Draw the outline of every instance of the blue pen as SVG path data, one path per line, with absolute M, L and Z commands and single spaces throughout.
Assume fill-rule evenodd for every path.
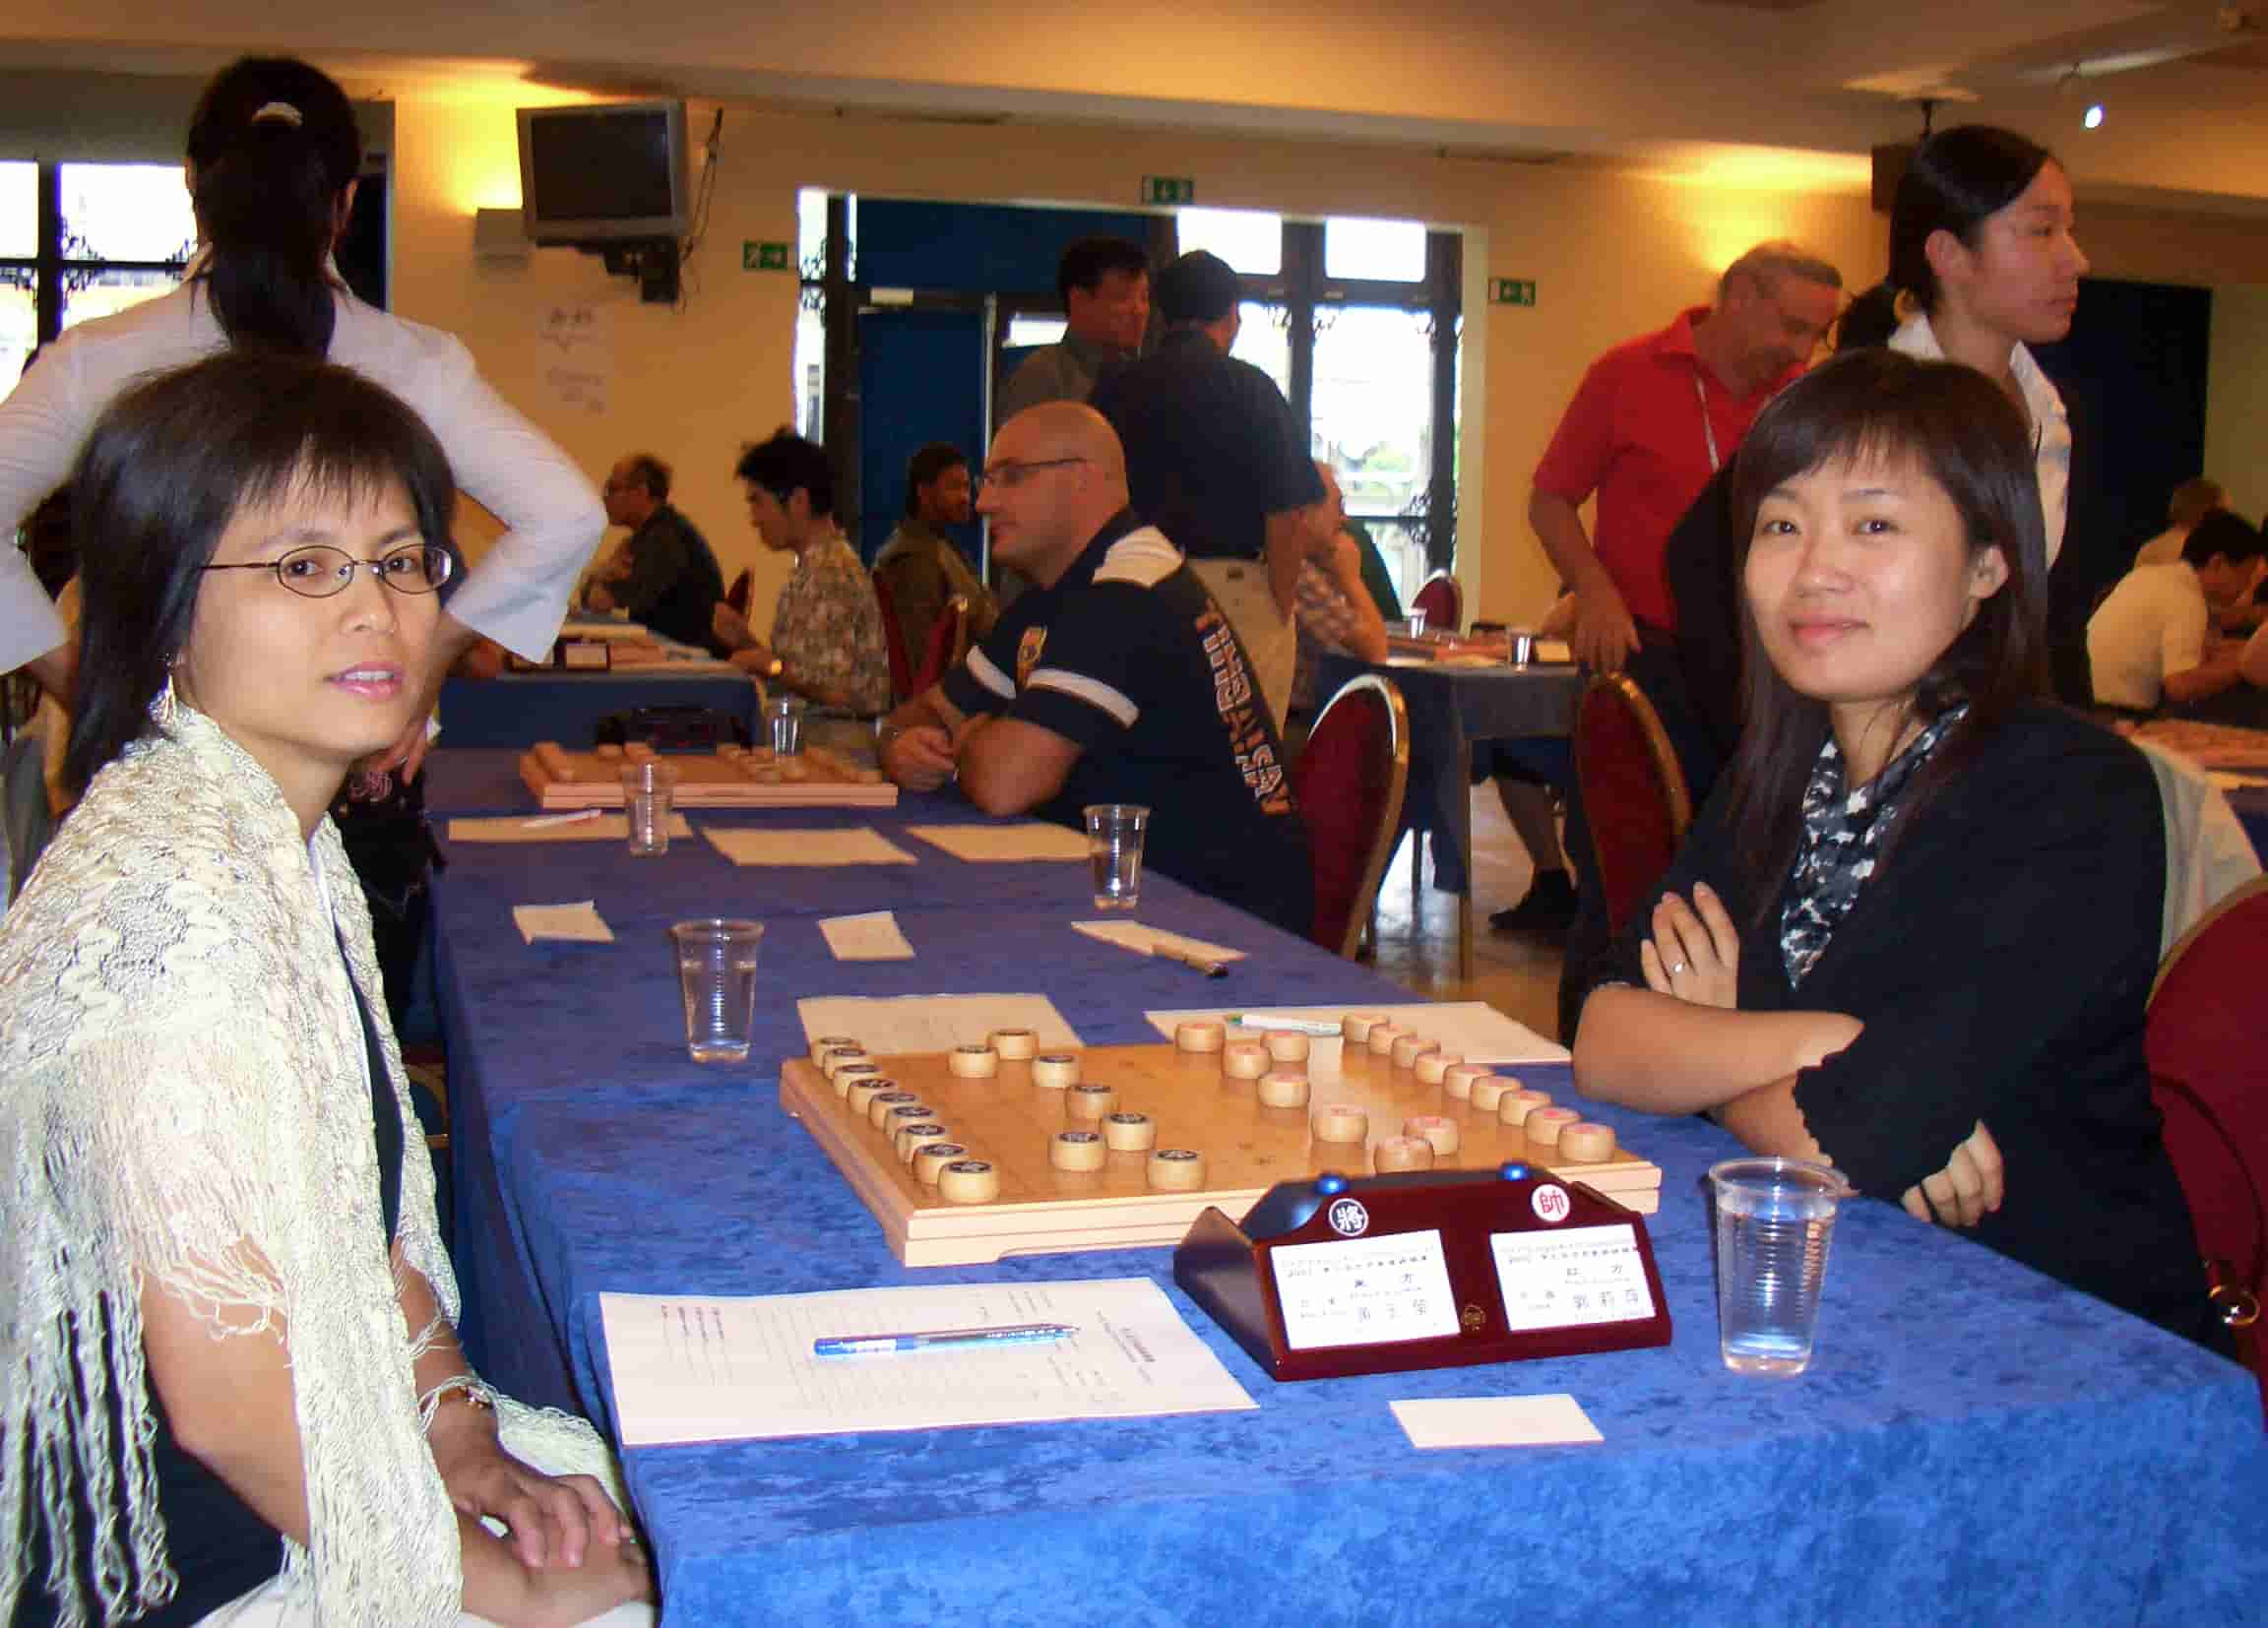
M 1050 1343 L 1074 1336 L 1080 1331 L 1074 1325 L 1042 1323 L 985 1328 L 881 1334 L 872 1336 L 820 1338 L 814 1342 L 813 1349 L 816 1356 L 841 1356 L 989 1346 Z

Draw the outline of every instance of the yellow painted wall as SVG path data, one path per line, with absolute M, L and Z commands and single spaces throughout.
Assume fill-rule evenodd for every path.
M 2268 512 L 2268 283 L 2216 288 L 2209 369 L 2209 407 L 2205 472 L 2225 484 L 2235 510 L 2257 526 Z
M 795 240 L 795 189 L 807 186 L 884 196 L 1129 207 L 1145 174 L 1193 175 L 1206 205 L 1421 219 L 1466 230 L 1468 274 L 1461 571 L 1472 614 L 1520 619 L 1541 613 L 1553 584 L 1524 520 L 1529 474 L 1584 367 L 1603 349 L 1708 298 L 1719 268 L 1755 240 L 1794 236 L 1840 265 L 1851 283 L 1871 283 L 1885 263 L 1885 225 L 1841 172 L 1782 166 L 1773 184 L 1669 181 L 1576 164 L 1531 165 L 1440 157 L 1426 151 L 1068 126 L 971 126 L 905 120 L 728 110 L 709 235 L 688 269 L 695 281 L 684 311 L 638 304 L 633 286 L 573 250 L 543 249 L 522 266 L 473 259 L 472 211 L 518 200 L 515 126 L 507 98 L 402 99 L 396 104 L 396 305 L 401 314 L 459 332 L 492 379 L 596 474 L 624 451 L 652 449 L 677 466 L 679 501 L 715 544 L 726 574 L 754 565 L 759 613 L 768 607 L 783 567 L 759 555 L 729 470 L 740 445 L 792 418 L 793 276 L 740 271 L 742 240 Z M 2102 211 L 2085 223 L 2098 275 L 2175 281 L 2268 282 L 2268 221 Z M 598 302 L 612 328 L 613 388 L 603 415 L 565 411 L 549 402 L 536 326 L 546 304 L 561 299 Z M 1484 306 L 1485 277 L 1534 278 L 1540 296 L 1534 309 Z M 2257 375 L 2266 324 L 2256 318 L 2234 353 Z M 2224 392 L 2217 333 L 2215 402 L 2219 417 L 2243 399 Z M 696 107 L 691 127 L 706 131 L 709 110 Z

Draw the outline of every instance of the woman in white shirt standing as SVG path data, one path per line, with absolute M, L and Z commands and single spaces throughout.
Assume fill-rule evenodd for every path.
M 371 378 L 410 403 L 444 447 L 460 487 L 498 515 L 509 528 L 450 599 L 424 679 L 429 695 L 450 662 L 479 634 L 532 658 L 548 651 L 577 577 L 604 530 L 603 508 L 589 481 L 554 444 L 484 383 L 465 345 L 447 333 L 392 317 L 356 299 L 342 282 L 330 253 L 350 216 L 361 163 L 361 142 L 346 93 L 320 70 L 288 58 L 246 58 L 220 73 L 204 91 L 188 131 L 186 171 L 204 247 L 179 290 L 126 312 L 75 328 L 46 349 L 0 407 L 0 529 L 10 529 L 63 480 L 97 415 L 136 377 L 192 363 L 224 346 L 255 344 L 328 359 Z M 0 550 L 0 671 L 29 665 L 53 694 L 68 695 L 73 657 L 62 622 L 16 550 Z M 407 757 L 422 737 L 421 715 L 389 755 Z

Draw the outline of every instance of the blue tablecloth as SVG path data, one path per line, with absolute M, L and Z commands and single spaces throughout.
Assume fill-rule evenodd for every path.
M 2257 855 L 2268 856 L 2268 788 L 2236 788 L 2227 793 L 2230 803 L 2237 815 Z
M 1325 655 L 1318 671 L 1318 692 L 1327 695 L 1355 674 L 1371 670 L 1392 679 L 1404 695 L 1411 725 L 1410 769 L 1401 826 L 1429 837 L 1435 889 L 1461 895 L 1470 891 L 1471 846 L 1470 779 L 1473 743 L 1483 740 L 1528 737 L 1565 737 L 1571 732 L 1581 680 L 1573 665 L 1456 667 L 1400 658 L 1373 665 L 1346 657 Z
M 684 1059 L 674 978 L 656 932 L 671 866 L 578 845 L 538 849 L 460 848 L 438 892 L 469 1333 L 491 1376 L 520 1393 L 612 1416 L 596 1295 L 606 1289 L 766 1294 L 894 1283 L 1152 1275 L 1261 1406 L 1251 1413 L 635 1450 L 625 1464 L 674 1623 L 932 1622 L 976 1614 L 994 1624 L 1559 1621 L 1647 1623 L 1796 1614 L 1849 1622 L 2259 1620 L 2268 1468 L 2255 1390 L 2243 1372 L 1881 1204 L 1857 1203 L 1838 1225 L 1814 1371 L 1794 1383 L 1736 1378 L 1719 1364 L 1700 1177 L 1732 1143 L 1705 1122 L 1607 1115 L 1666 1171 L 1663 1211 L 1650 1227 L 1678 1334 L 1668 1349 L 1302 1385 L 1275 1385 L 1174 1287 L 1165 1249 L 1031 1258 L 971 1269 L 901 1269 L 871 1217 L 776 1098 L 774 1064 L 705 1071 Z M 1368 971 L 1162 882 L 1143 916 L 1251 951 L 1225 985 L 1087 940 L 1062 924 L 1086 909 L 1073 866 L 1063 901 L 1001 906 L 1003 873 L 1058 867 L 968 865 L 923 848 L 938 902 L 900 909 L 915 962 L 839 965 L 825 955 L 806 901 L 768 910 L 756 1056 L 800 1051 L 793 998 L 816 993 L 1043 991 L 1093 1045 L 1152 1039 L 1143 1009 L 1213 1002 L 1371 1005 L 1407 997 Z M 1572 1392 L 1606 1435 L 1604 1446 L 1518 1452 L 1411 1450 L 1386 1408 L 1394 1398 Z M 553 883 L 541 897 L 620 899 L 616 946 L 528 948 L 510 928 L 503 883 Z M 915 798 L 881 829 L 941 805 Z
M 511 672 L 492 679 L 449 679 L 444 684 L 438 707 L 443 738 L 452 748 L 525 746 L 539 740 L 554 740 L 571 750 L 589 750 L 598 720 L 613 713 L 649 706 L 699 706 L 729 714 L 753 732 L 760 716 L 756 684 L 745 675 L 707 667 L 692 671 L 659 666 L 606 671 Z

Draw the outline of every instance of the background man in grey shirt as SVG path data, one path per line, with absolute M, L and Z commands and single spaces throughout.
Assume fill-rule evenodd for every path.
M 1147 329 L 1150 306 L 1148 257 L 1142 246 L 1120 237 L 1098 236 L 1079 239 L 1067 247 L 1059 264 L 1057 282 L 1069 326 L 1062 343 L 1041 347 L 1026 358 L 1001 392 L 995 417 L 1000 423 L 1029 407 L 1052 400 L 1087 401 L 1106 365 L 1138 355 Z

